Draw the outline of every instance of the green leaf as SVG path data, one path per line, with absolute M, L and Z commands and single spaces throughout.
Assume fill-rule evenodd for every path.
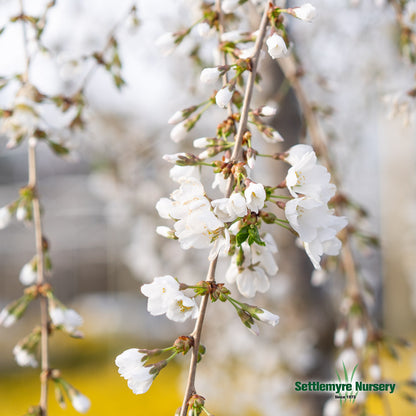
M 251 225 L 249 229 L 249 231 L 248 244 L 251 245 L 254 243 L 255 243 L 261 246 L 265 246 L 265 244 L 261 239 L 258 229 L 256 225 Z
M 236 236 L 236 241 L 238 246 L 241 246 L 242 243 L 246 241 L 249 236 L 249 226 L 247 225 L 240 229 Z
M 60 156 L 68 155 L 70 152 L 68 148 L 58 143 L 49 140 L 48 143 L 54 153 Z

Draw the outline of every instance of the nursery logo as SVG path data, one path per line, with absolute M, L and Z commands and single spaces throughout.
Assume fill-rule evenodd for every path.
M 362 391 L 367 392 L 387 392 L 391 394 L 395 392 L 396 383 L 365 383 L 361 381 L 357 381 L 353 382 L 354 376 L 358 367 L 358 363 L 353 369 L 349 377 L 348 370 L 343 362 L 344 382 L 337 370 L 336 372 L 338 382 L 327 382 L 311 381 L 307 382 L 295 381 L 295 391 L 300 392 L 312 392 L 321 393 L 334 392 L 334 398 L 340 400 L 340 404 L 342 405 L 348 401 L 354 403 L 358 395 L 358 393 Z

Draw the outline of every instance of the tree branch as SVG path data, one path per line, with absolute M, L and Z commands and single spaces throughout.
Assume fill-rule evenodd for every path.
M 250 72 L 246 88 L 241 116 L 235 140 L 235 144 L 231 158 L 232 162 L 241 159 L 242 140 L 247 127 L 248 116 L 253 89 L 256 76 L 256 73 L 260 52 L 262 48 L 268 22 L 269 3 L 267 3 L 262 18 L 260 25 L 259 32 L 255 45 L 255 51 L 252 60 L 252 71 Z M 210 294 L 206 294 L 203 298 L 201 302 L 199 314 L 192 334 L 194 342 L 191 359 L 186 389 L 181 409 L 180 416 L 186 416 L 188 409 L 188 401 L 195 392 L 195 379 L 198 355 L 203 324 Z M 207 275 L 207 281 L 214 281 L 217 262 L 217 257 L 210 263 Z M 223 32 L 221 4 L 219 0 L 216 1 L 217 12 L 219 13 L 220 28 Z M 233 181 L 230 177 L 226 193 L 227 198 L 231 195 L 233 188 Z M 228 112 L 232 114 L 231 103 L 228 107 Z M 228 80 L 223 78 L 224 86 Z M 226 62 L 225 55 L 222 62 Z

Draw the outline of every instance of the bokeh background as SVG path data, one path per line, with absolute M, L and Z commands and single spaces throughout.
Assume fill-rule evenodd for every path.
M 180 404 L 185 378 L 186 357 L 162 372 L 146 395 L 135 397 L 119 376 L 113 363 L 116 355 L 130 347 L 168 346 L 176 336 L 190 332 L 191 324 L 180 325 L 148 315 L 139 285 L 163 274 L 172 274 L 184 281 L 200 281 L 205 274 L 206 253 L 184 253 L 172 242 L 155 235 L 155 226 L 162 224 L 154 208 L 156 201 L 177 187 L 169 178 L 169 167 L 161 161 L 162 154 L 192 149 L 189 144 L 175 145 L 169 138 L 170 127 L 166 122 L 172 113 L 199 101 L 210 92 L 198 82 L 201 65 L 212 65 L 215 37 L 201 38 L 197 31 L 170 56 L 164 56 L 154 43 L 161 34 L 188 26 L 197 16 L 199 1 L 136 1 L 139 24 L 124 18 L 133 3 L 127 0 L 59 0 L 49 15 L 43 41 L 54 53 L 37 53 L 28 76 L 40 91 L 48 94 L 75 91 L 92 63 L 87 59 L 74 64 L 80 58 L 102 48 L 116 24 L 125 86 L 119 91 L 104 68 L 96 69 L 85 90 L 88 102 L 86 130 L 74 136 L 58 133 L 64 121 L 58 114 L 54 120 L 58 136 L 73 149 L 67 161 L 56 156 L 45 146 L 39 146 L 39 191 L 44 212 L 44 228 L 51 245 L 53 272 L 50 278 L 58 298 L 84 316 L 84 341 L 55 335 L 51 338 L 52 366 L 61 368 L 65 377 L 92 400 L 90 416 L 148 414 L 171 415 Z M 359 225 L 381 239 L 381 248 L 354 247 L 361 278 L 370 293 L 368 300 L 373 317 L 390 335 L 415 339 L 416 283 L 416 157 L 415 102 L 409 99 L 392 118 L 394 97 L 402 98 L 415 84 L 415 67 L 400 54 L 397 21 L 390 3 L 377 1 L 313 0 L 319 16 L 313 23 L 289 21 L 289 30 L 306 74 L 301 80 L 311 102 L 318 107 L 322 129 L 326 131 L 342 191 L 366 209 L 369 215 Z M 279 274 L 272 280 L 271 292 L 255 300 L 281 316 L 281 324 L 275 328 L 262 328 L 261 336 L 255 339 L 223 304 L 209 310 L 203 342 L 209 350 L 200 367 L 197 385 L 215 415 L 300 415 L 319 414 L 323 398 L 307 397 L 302 401 L 293 392 L 294 379 L 333 377 L 334 350 L 333 339 L 345 282 L 337 272 L 315 277 L 311 285 L 312 268 L 304 253 L 296 248 L 290 236 L 280 233 L 274 235 L 279 245 Z M 38 306 L 33 304 L 24 318 L 11 328 L 0 328 L 0 416 L 21 415 L 38 400 L 38 369 L 19 369 L 13 359 L 12 348 L 38 321 Z M 0 308 L 19 296 L 23 290 L 17 278 L 21 268 L 34 254 L 33 229 L 16 222 L 0 233 Z M 26 144 L 10 151 L 5 148 L 7 137 L 0 138 L 0 207 L 12 201 L 27 180 Z M 283 151 L 300 140 L 305 132 L 299 108 L 293 92 L 288 88 L 272 123 L 287 140 L 283 145 L 261 145 L 267 152 Z M 8 25 L 0 37 L 0 75 L 7 76 L 23 70 L 24 58 L 21 25 Z M 282 97 L 282 75 L 277 65 L 264 57 L 262 86 L 255 93 L 256 104 L 272 103 Z M 399 365 L 385 356 L 386 376 L 404 379 L 416 373 L 414 350 L 402 350 Z M 218 109 L 201 121 L 191 137 L 209 136 L 222 114 Z M 19 12 L 18 0 L 1 0 L 0 5 L 0 28 Z M 284 175 L 273 162 L 262 166 L 258 177 L 271 184 Z M 393 415 L 416 415 L 414 408 L 394 396 Z M 17 89 L 12 85 L 0 91 L 1 107 L 9 106 Z M 27 14 L 37 15 L 45 8 L 44 0 L 25 1 Z M 256 23 L 255 12 L 233 25 L 251 31 Z M 76 415 L 71 407 L 60 411 L 51 395 L 51 415 Z M 202 63 L 188 57 L 198 45 Z M 381 411 L 377 400 L 370 404 L 375 414 Z M 219 277 L 227 268 L 220 264 Z

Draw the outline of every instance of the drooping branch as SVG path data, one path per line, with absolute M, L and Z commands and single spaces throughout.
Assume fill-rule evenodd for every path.
M 247 128 L 248 115 L 255 81 L 258 62 L 264 39 L 268 22 L 269 3 L 267 3 L 261 21 L 258 35 L 256 40 L 254 54 L 252 60 L 252 68 L 249 75 L 244 95 L 243 107 L 241 111 L 241 117 L 235 139 L 235 143 L 231 158 L 232 162 L 241 159 L 241 153 L 243 136 Z M 186 416 L 188 409 L 188 401 L 195 392 L 195 380 L 198 356 L 202 330 L 209 298 L 209 294 L 206 294 L 202 299 L 199 313 L 192 336 L 194 341 L 186 389 L 181 409 L 180 416 Z M 217 258 L 210 262 L 206 281 L 215 281 L 215 274 Z M 231 195 L 233 188 L 233 181 L 231 177 L 228 183 L 226 194 L 227 199 Z M 222 14 L 220 1 L 216 2 L 220 25 L 223 31 L 222 20 Z M 232 113 L 231 104 L 229 104 L 228 111 Z M 226 79 L 223 80 L 225 86 Z M 224 63 L 226 58 L 224 56 Z

